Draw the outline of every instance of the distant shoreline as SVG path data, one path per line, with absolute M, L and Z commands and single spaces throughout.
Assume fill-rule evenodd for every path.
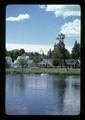
M 24 69 L 18 68 L 6 68 L 6 74 L 44 74 L 57 75 L 80 75 L 80 69 L 75 68 L 77 69 L 70 69 L 67 71 L 66 72 L 65 68 L 28 68 Z

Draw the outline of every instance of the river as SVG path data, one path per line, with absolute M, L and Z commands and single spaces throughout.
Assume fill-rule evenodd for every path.
M 5 99 L 5 113 L 8 115 L 76 115 L 80 114 L 80 76 L 71 76 L 47 75 L 31 75 L 33 74 L 26 75 L 28 74 L 13 75 L 7 74 L 6 76 L 6 80 Z

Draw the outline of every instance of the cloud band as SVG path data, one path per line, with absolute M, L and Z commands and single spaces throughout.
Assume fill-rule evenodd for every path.
M 30 15 L 26 13 L 24 14 L 19 14 L 18 16 L 14 17 L 13 16 L 9 17 L 6 18 L 6 21 L 21 21 L 27 19 L 31 18 L 30 17 Z

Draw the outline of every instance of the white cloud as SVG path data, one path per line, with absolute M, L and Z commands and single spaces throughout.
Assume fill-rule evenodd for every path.
M 44 9 L 46 6 L 47 5 L 38 5 L 39 8 Z
M 9 50 L 19 49 L 23 48 L 26 52 L 39 52 L 41 55 L 44 51 L 44 54 L 48 54 L 47 53 L 49 49 L 53 50 L 53 46 L 55 45 L 41 45 L 27 44 L 19 44 L 11 43 L 7 43 L 6 45 L 6 49 Z M 67 48 L 70 53 L 71 53 L 72 47 L 73 46 L 66 46 L 66 50 Z
M 22 48 L 25 49 L 26 52 L 37 52 L 41 53 L 44 52 L 44 54 L 47 54 L 47 52 L 50 48 L 53 49 L 53 46 L 49 45 L 42 45 L 28 44 L 19 44 L 11 43 L 7 43 L 6 46 L 7 50 L 20 49 Z
M 80 20 L 78 19 L 76 19 L 71 22 L 65 23 L 61 28 L 60 33 L 66 34 L 66 36 L 71 36 L 80 37 Z
M 18 16 L 14 17 L 15 16 L 8 17 L 7 16 L 6 21 L 19 21 L 27 19 L 31 18 L 30 17 L 30 15 L 26 13 L 24 14 L 19 14 Z
M 46 11 L 51 12 L 53 12 L 54 13 L 56 17 L 63 16 L 61 17 L 66 18 L 70 16 L 80 16 L 80 6 L 78 5 L 48 5 L 44 7 L 41 5 L 41 9 L 43 7 Z
M 63 17 L 65 18 L 71 16 L 80 16 L 80 11 L 67 11 L 63 13 Z

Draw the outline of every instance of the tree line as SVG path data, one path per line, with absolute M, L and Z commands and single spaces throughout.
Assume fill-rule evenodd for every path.
M 61 34 L 63 33 L 59 34 L 57 38 L 56 38 L 58 41 L 57 45 L 55 42 L 54 47 L 54 48 L 51 52 L 51 48 L 48 52 L 48 56 L 47 54 L 48 57 L 53 59 L 53 62 L 54 66 L 60 65 L 61 64 L 62 66 L 62 59 L 65 66 L 66 66 L 65 60 L 68 59 L 80 59 L 80 44 L 75 40 L 74 46 L 73 47 L 71 53 L 67 50 L 69 49 L 66 49 L 64 41 L 65 37 L 65 34 Z
M 80 59 L 80 45 L 76 40 L 73 47 L 71 53 L 67 50 L 69 49 L 66 49 L 64 41 L 65 37 L 65 35 L 61 33 L 61 35 L 60 33 L 56 39 L 58 40 L 58 43 L 56 43 L 55 42 L 54 47 L 52 51 L 50 48 L 48 52 L 46 56 L 44 53 L 41 54 L 37 52 L 25 52 L 25 50 L 23 49 L 17 50 L 19 49 L 8 51 L 6 49 L 6 56 L 10 56 L 10 58 L 11 56 L 13 63 L 15 59 L 16 60 L 18 56 L 22 56 L 24 54 L 28 56 L 29 56 L 30 60 L 31 58 L 35 64 L 39 63 L 40 61 L 46 58 L 47 59 L 53 59 L 53 65 L 56 66 L 61 64 L 63 59 L 64 65 L 65 63 L 65 59 Z

